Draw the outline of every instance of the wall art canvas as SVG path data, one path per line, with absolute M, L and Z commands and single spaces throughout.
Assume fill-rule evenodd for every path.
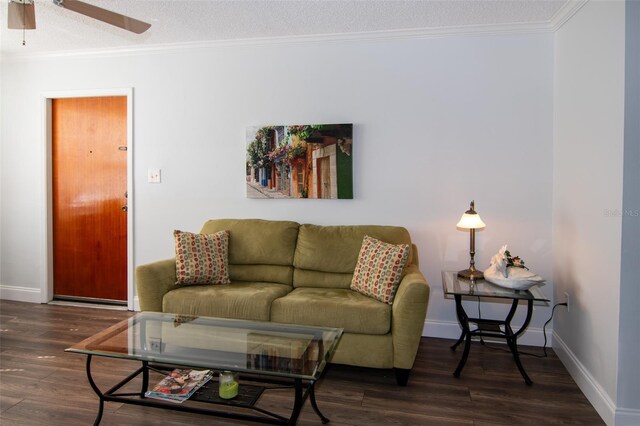
M 246 128 L 246 185 L 248 198 L 304 198 L 327 199 L 353 199 L 353 173 L 352 124 L 318 124 L 316 125 L 292 125 L 254 126 Z

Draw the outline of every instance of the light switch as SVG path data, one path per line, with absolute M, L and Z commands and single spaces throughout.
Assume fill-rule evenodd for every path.
M 161 181 L 161 169 L 148 169 L 148 182 L 151 183 L 160 183 Z

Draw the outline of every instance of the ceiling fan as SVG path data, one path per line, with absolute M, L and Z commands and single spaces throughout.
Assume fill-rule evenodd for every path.
M 141 34 L 151 27 L 151 24 L 114 12 L 77 0 L 52 0 L 55 5 L 66 9 L 95 19 L 118 27 L 137 34 Z M 9 0 L 8 19 L 8 29 L 19 29 L 23 30 L 36 28 L 35 13 L 35 0 Z

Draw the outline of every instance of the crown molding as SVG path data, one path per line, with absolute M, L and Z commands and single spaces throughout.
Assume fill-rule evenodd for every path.
M 260 46 L 271 45 L 363 42 L 373 42 L 418 39 L 431 39 L 451 37 L 478 36 L 492 36 L 555 32 L 590 0 L 570 0 L 548 21 L 520 23 L 494 24 L 394 30 L 387 30 L 353 33 L 343 33 L 307 35 L 238 39 L 191 42 L 168 43 L 152 45 L 135 45 L 123 47 L 75 50 L 51 52 L 17 53 L 0 53 L 0 62 L 18 62 L 30 60 L 83 57 L 103 57 L 126 56 L 146 54 L 158 54 L 182 52 L 186 49 L 203 49 L 221 47 Z
M 554 15 L 549 22 L 550 26 L 550 30 L 554 32 L 558 30 L 578 12 L 589 0 L 571 0 L 564 4 Z

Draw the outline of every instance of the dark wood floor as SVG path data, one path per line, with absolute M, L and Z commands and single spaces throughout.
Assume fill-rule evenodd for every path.
M 423 338 L 412 376 L 407 387 L 396 387 L 393 374 L 389 371 L 332 365 L 316 387 L 318 404 L 333 425 L 475 425 L 570 424 L 597 425 L 604 424 L 553 352 L 546 358 L 523 357 L 523 362 L 534 383 L 531 387 L 525 385 L 509 353 L 473 344 L 470 356 L 461 378 L 456 379 L 452 375 L 461 353 L 449 350 L 452 340 Z M 97 398 L 90 388 L 85 375 L 85 359 L 81 355 L 65 353 L 64 349 L 120 320 L 134 314 L 124 311 L 0 301 L 0 422 L 1 426 L 60 425 L 91 425 L 97 412 Z M 240 424 L 204 416 L 107 402 L 102 425 L 189 425 Z M 131 362 L 98 357 L 94 364 L 97 384 L 105 386 L 115 383 L 138 365 Z M 263 394 L 261 402 L 277 411 L 291 406 L 291 396 L 274 391 L 272 395 Z M 307 402 L 298 423 L 304 425 L 319 425 L 319 421 Z M 521 348 L 538 353 L 541 348 Z

